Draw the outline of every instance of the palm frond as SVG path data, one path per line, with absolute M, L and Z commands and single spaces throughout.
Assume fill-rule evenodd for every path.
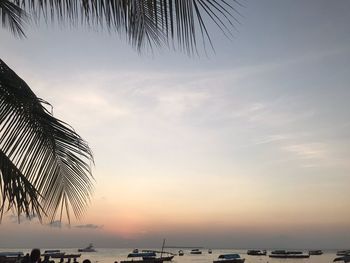
M 228 37 L 232 36 L 232 30 L 238 22 L 239 13 L 238 9 L 241 5 L 238 0 L 74 0 L 12 0 L 15 4 L 22 7 L 36 18 L 44 17 L 49 20 L 58 20 L 61 22 L 66 21 L 70 23 L 75 24 L 80 21 L 91 26 L 99 26 L 108 28 L 108 30 L 115 30 L 120 33 L 125 33 L 133 46 L 140 50 L 147 46 L 158 46 L 165 45 L 177 47 L 191 54 L 196 51 L 199 36 L 204 44 L 208 42 L 212 46 L 210 33 L 207 27 L 207 22 L 211 21 Z
M 18 216 L 22 214 L 29 218 L 36 216 L 41 220 L 43 211 L 39 201 L 40 195 L 33 185 L 11 161 L 1 149 L 0 152 L 0 222 L 4 212 L 12 209 L 16 211 Z
M 28 17 L 24 10 L 17 5 L 12 2 L 8 0 L 0 0 L 0 19 L 2 23 L 2 27 L 10 29 L 11 32 L 15 35 L 21 37 L 25 36 L 24 30 L 24 26 L 28 19 Z
M 92 176 L 90 170 L 90 161 L 92 161 L 92 153 L 86 142 L 68 125 L 53 117 L 44 106 L 45 102 L 35 96 L 27 84 L 10 69 L 4 62 L 0 59 L 0 148 L 19 170 L 33 185 L 40 195 L 39 201 L 52 221 L 59 211 L 62 218 L 62 211 L 66 210 L 68 218 L 70 209 L 74 212 L 75 216 L 79 218 L 90 199 L 92 188 Z

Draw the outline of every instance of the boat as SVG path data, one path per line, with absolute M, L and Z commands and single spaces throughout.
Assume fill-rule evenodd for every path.
M 61 252 L 60 250 L 45 250 L 43 254 L 42 255 L 42 256 L 47 257 L 61 256 L 65 254 L 65 252 Z
M 201 253 L 203 252 L 198 249 L 192 249 L 190 253 L 191 254 L 203 254 Z
M 336 255 L 339 256 L 341 256 L 350 255 L 350 250 L 339 250 L 341 251 L 337 251 Z
M 51 258 L 54 259 L 60 259 L 59 263 L 63 263 L 65 259 L 67 259 L 67 263 L 70 263 L 71 261 L 71 259 L 73 259 L 73 263 L 77 263 L 77 258 L 80 258 L 81 256 L 81 254 L 66 254 L 60 255 L 56 254 L 58 255 L 52 255 Z
M 0 252 L 0 262 L 3 263 L 16 263 L 20 262 L 23 258 L 24 255 L 23 252 Z
M 265 256 L 267 255 L 267 251 L 265 250 L 248 250 L 247 253 L 248 255 L 259 256 Z
M 174 255 L 168 252 L 162 252 L 160 256 L 161 257 L 157 257 L 157 252 L 159 251 L 143 251 L 141 252 L 128 254 L 127 258 L 131 258 L 133 259 L 129 260 L 120 261 L 120 263 L 139 263 L 137 262 L 144 263 L 161 263 L 167 261 L 171 261 L 174 257 Z M 163 254 L 166 254 L 166 256 L 163 256 Z
M 323 253 L 323 251 L 321 250 L 310 250 L 309 253 L 309 255 L 322 255 Z
M 212 250 L 210 249 L 208 249 L 208 254 L 212 254 Z
M 311 256 L 308 254 L 303 254 L 303 252 L 299 251 L 293 251 L 279 250 L 275 250 L 277 251 L 272 251 L 270 255 L 268 256 L 271 258 L 290 258 L 299 259 L 304 258 L 308 258 Z
M 221 254 L 223 255 L 219 255 L 218 259 L 213 261 L 213 263 L 244 263 L 245 259 L 246 258 L 241 258 L 239 254 Z
M 23 257 L 24 256 L 23 252 L 0 252 L 0 257 L 11 258 Z
M 294 251 L 278 250 L 274 250 L 276 251 L 272 251 L 271 254 L 278 254 L 276 255 L 283 254 L 303 254 L 303 252 L 301 251 Z
M 183 256 L 184 254 L 183 250 L 179 250 L 178 254 L 179 256 Z
M 292 258 L 296 259 L 309 258 L 310 256 L 311 255 L 303 254 L 273 254 L 268 256 L 271 258 Z
M 166 261 L 171 261 L 174 257 L 175 256 L 172 252 L 164 252 L 165 240 L 164 238 L 161 251 L 149 250 L 142 250 L 140 253 L 138 249 L 134 249 L 132 253 L 128 254 L 127 258 L 131 258 L 133 259 L 129 260 L 120 261 L 120 263 L 162 263 Z M 161 255 L 157 257 L 157 254 Z
M 91 242 L 88 247 L 87 245 L 87 247 L 82 249 L 78 249 L 78 252 L 97 252 L 93 246 L 93 245 Z
M 346 263 L 349 263 L 350 261 L 350 255 L 346 255 L 344 256 L 335 258 L 333 261 L 334 262 L 342 261 Z
M 270 253 L 272 254 L 286 254 L 286 250 L 275 250 Z

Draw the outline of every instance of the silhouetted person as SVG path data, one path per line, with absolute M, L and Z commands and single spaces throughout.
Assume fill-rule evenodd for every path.
M 41 261 L 41 257 L 40 259 L 41 254 L 40 250 L 35 248 L 35 249 L 32 250 L 30 256 L 30 263 L 40 263 Z
M 23 258 L 21 262 L 24 263 L 30 263 L 30 256 L 28 252 Z
M 50 257 L 49 255 L 45 255 L 44 257 L 44 261 L 43 259 L 42 263 L 50 263 L 50 259 L 49 261 Z

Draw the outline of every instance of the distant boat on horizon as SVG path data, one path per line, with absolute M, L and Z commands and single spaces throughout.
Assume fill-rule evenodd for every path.
M 301 251 L 295 251 L 279 250 L 275 250 L 270 253 L 272 254 L 278 254 L 276 255 L 283 254 L 303 254 L 303 252 Z
M 65 255 L 65 252 L 63 252 L 57 249 L 53 250 L 45 250 L 43 254 L 42 255 L 42 256 L 47 257 L 53 257 L 57 256 L 57 257 Z
M 131 260 L 123 260 L 119 262 L 122 263 L 162 263 L 166 261 L 170 261 L 174 258 L 174 254 L 173 254 L 169 252 L 162 251 L 162 252 L 150 250 L 144 250 L 141 252 L 137 251 L 134 249 L 132 253 L 128 254 L 127 258 L 131 258 Z M 157 254 L 161 255 L 157 257 Z M 165 254 L 165 256 L 162 255 Z
M 321 250 L 310 250 L 309 253 L 309 255 L 322 255 L 323 253 L 323 251 Z
M 95 248 L 94 248 L 92 243 L 90 243 L 89 246 L 85 247 L 87 248 L 78 249 L 78 252 L 97 252 Z
M 349 263 L 350 261 L 350 255 L 344 255 L 346 256 L 339 257 L 334 259 L 333 262 L 343 261 L 345 263 Z
M 252 249 L 247 251 L 247 255 L 260 256 L 265 256 L 267 255 L 267 251 L 265 250 L 254 250 Z
M 190 253 L 190 254 L 194 254 L 199 255 L 197 254 L 202 254 L 202 250 L 201 252 L 198 248 L 196 249 L 192 249 Z
M 137 249 L 133 249 L 132 253 L 128 254 L 127 258 L 133 258 L 130 260 L 123 260 L 119 262 L 121 263 L 162 263 L 166 261 L 170 261 L 174 258 L 175 254 L 168 252 L 164 251 L 165 244 L 165 240 L 164 238 L 161 250 L 162 251 L 150 250 L 142 250 L 141 252 Z M 161 255 L 157 257 L 157 254 Z M 165 256 L 162 255 L 166 254 L 165 255 Z M 114 262 L 117 263 L 117 261 Z
M 292 258 L 297 259 L 308 258 L 311 256 L 308 254 L 303 254 L 303 252 L 301 251 L 293 251 L 279 250 L 275 250 L 274 252 L 273 250 L 269 256 L 271 258 Z
M 21 262 L 24 257 L 24 253 L 22 252 L 0 252 L 0 262 L 3 263 L 14 263 Z
M 24 255 L 24 253 L 19 251 L 17 252 L 0 252 L 0 257 L 11 258 L 23 257 Z

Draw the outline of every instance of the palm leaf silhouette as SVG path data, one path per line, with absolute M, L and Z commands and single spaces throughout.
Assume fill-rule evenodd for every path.
M 106 28 L 110 31 L 116 31 L 122 35 L 126 35 L 131 45 L 140 50 L 146 47 L 160 46 L 164 45 L 176 48 L 177 47 L 189 53 L 195 52 L 199 41 L 198 36 L 204 44 L 207 42 L 212 46 L 212 42 L 206 25 L 208 21 L 213 22 L 228 38 L 232 35 L 231 31 L 238 22 L 237 16 L 241 16 L 236 7 L 241 6 L 239 0 L 73 0 L 0 0 L 0 2 L 13 4 L 18 7 L 21 11 L 17 10 L 16 18 L 17 23 L 13 23 L 13 31 L 19 35 L 24 35 L 23 25 L 28 19 L 24 14 L 29 13 L 33 19 L 39 19 L 43 17 L 46 21 L 52 21 L 67 22 L 73 25 L 78 23 L 85 24 L 89 26 Z
M 35 188 L 21 172 L 11 161 L 4 153 L 1 149 L 0 152 L 0 198 L 1 196 L 0 205 L 0 214 L 1 212 L 0 220 L 2 217 L 4 212 L 12 209 L 16 210 L 17 215 L 25 214 L 29 218 L 36 216 L 41 220 L 42 216 L 42 208 L 38 199 L 40 195 Z
M 0 213 L 12 209 L 29 217 L 32 215 L 47 216 L 52 220 L 59 214 L 62 219 L 63 211 L 67 211 L 68 221 L 72 210 L 76 217 L 80 217 L 90 199 L 92 188 L 92 177 L 89 164 L 93 160 L 91 151 L 86 142 L 67 124 L 53 117 L 46 107 L 47 103 L 35 96 L 27 84 L 10 69 L 1 59 L 0 61 Z M 105 28 L 125 36 L 131 45 L 140 51 L 149 47 L 167 46 L 175 49 L 179 48 L 189 54 L 196 53 L 198 42 L 202 42 L 205 48 L 207 42 L 213 47 L 206 22 L 211 21 L 228 37 L 238 21 L 235 17 L 240 15 L 236 7 L 241 5 L 238 0 L 0 0 L 0 18 L 3 28 L 8 28 L 16 36 L 25 36 L 24 26 L 32 20 L 56 21 L 73 25 L 81 24 L 96 28 Z
M 24 10 L 21 8 L 16 4 L 8 0 L 0 0 L 0 16 L 3 28 L 8 28 L 16 35 L 20 36 L 24 36 L 25 35 L 24 30 L 23 28 L 25 23 L 27 22 L 28 18 Z
M 17 207 L 22 207 L 28 216 L 30 212 L 39 212 L 40 208 L 38 204 L 42 204 L 42 209 L 53 221 L 60 207 L 60 218 L 65 209 L 69 221 L 69 210 L 73 211 L 77 218 L 81 215 L 90 198 L 92 190 L 92 179 L 89 162 L 92 158 L 92 154 L 86 142 L 68 125 L 53 117 L 44 106 L 45 102 L 35 96 L 27 84 L 12 71 L 4 62 L 0 59 L 0 145 L 1 153 L 7 156 L 8 160 L 3 156 L 0 169 L 3 176 L 9 167 L 16 166 L 15 173 L 23 182 L 30 182 L 28 195 L 22 195 L 21 199 L 11 200 L 5 186 L 9 184 L 4 180 L 2 188 L 2 199 L 8 199 L 10 206 L 16 204 Z M 28 204 L 34 204 L 33 209 L 28 209 Z

